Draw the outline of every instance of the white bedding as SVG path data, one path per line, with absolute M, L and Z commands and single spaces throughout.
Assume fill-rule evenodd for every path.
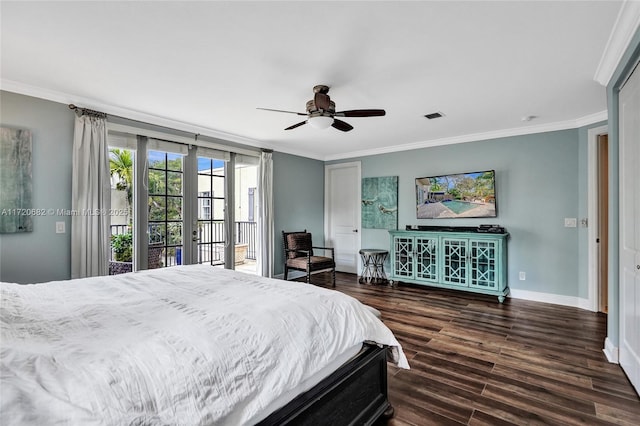
M 29 285 L 1 283 L 0 398 L 0 422 L 3 426 L 28 424 L 87 425 L 233 425 L 254 424 L 268 415 L 279 396 L 310 379 L 333 360 L 367 340 L 392 346 L 392 361 L 407 369 L 408 364 L 399 344 L 389 329 L 358 301 L 339 292 L 301 283 L 268 279 L 204 265 L 190 265 L 113 276 Z

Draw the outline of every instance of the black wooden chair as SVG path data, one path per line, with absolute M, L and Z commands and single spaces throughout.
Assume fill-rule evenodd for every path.
M 335 288 L 335 265 L 334 249 L 329 247 L 314 247 L 312 244 L 312 235 L 305 230 L 301 232 L 288 232 L 282 231 L 284 250 L 284 279 L 287 280 L 289 270 L 297 270 L 306 272 L 306 282 L 310 283 L 311 274 L 316 272 L 332 270 L 332 283 Z M 314 255 L 314 249 L 325 251 L 326 254 L 330 253 L 330 256 L 320 256 Z

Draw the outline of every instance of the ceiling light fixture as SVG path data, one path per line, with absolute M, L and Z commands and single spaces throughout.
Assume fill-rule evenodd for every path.
M 334 118 L 330 116 L 318 115 L 320 116 L 313 116 L 308 118 L 307 122 L 313 127 L 319 129 L 325 129 L 329 127 L 333 124 L 334 120 Z

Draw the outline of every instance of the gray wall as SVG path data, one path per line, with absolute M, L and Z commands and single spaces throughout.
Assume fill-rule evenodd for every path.
M 586 218 L 586 185 L 581 184 L 581 179 L 587 179 L 581 163 L 586 161 L 586 149 L 582 153 L 580 131 L 573 129 L 538 134 L 512 137 L 414 150 L 359 158 L 362 163 L 362 177 L 399 176 L 399 230 L 410 224 L 476 226 L 482 223 L 496 223 L 505 227 L 510 234 L 509 244 L 508 277 L 510 288 L 577 297 L 587 297 L 586 281 L 580 281 L 581 264 L 586 268 L 586 260 L 580 251 L 579 236 L 586 228 L 564 228 L 564 218 Z M 470 219 L 416 219 L 415 204 L 415 178 L 419 177 L 486 170 L 495 169 L 498 218 Z M 362 247 L 389 248 L 391 243 L 386 230 L 362 229 Z M 526 281 L 520 281 L 518 277 L 520 271 L 526 272 Z
M 74 116 L 66 105 L 7 92 L 0 92 L 0 125 L 8 127 L 32 130 L 32 140 L 33 209 L 71 209 L 71 160 Z M 0 234 L 0 281 L 24 283 L 66 279 L 70 278 L 70 217 L 47 214 L 33 217 L 34 230 L 30 233 Z M 56 221 L 63 221 L 67 230 L 66 234 L 55 234 L 55 225 Z
M 587 294 L 586 272 L 587 266 L 586 228 L 565 228 L 562 221 L 566 217 L 586 218 L 587 142 L 587 128 L 583 128 L 430 148 L 360 158 L 363 177 L 399 176 L 399 229 L 408 224 L 427 224 L 474 225 L 482 223 L 500 223 L 510 232 L 508 277 L 511 288 L 586 298 Z M 70 209 L 71 200 L 71 154 L 73 127 L 73 114 L 66 105 L 6 92 L 1 92 L 2 126 L 31 129 L 33 133 L 33 160 L 34 208 Z M 314 234 L 314 245 L 322 245 L 324 240 L 324 162 L 276 152 L 274 157 L 275 274 L 283 273 L 281 231 L 306 229 Z M 414 178 L 421 176 L 480 170 L 496 169 L 498 217 L 494 219 L 422 220 L 415 219 L 415 197 Z M 34 233 L 0 235 L 0 280 L 12 282 L 38 282 L 70 278 L 70 234 L 55 234 L 55 221 L 64 221 L 70 229 L 70 218 L 53 216 L 34 217 Z M 389 248 L 389 239 L 387 231 L 366 229 L 362 233 L 362 247 Z M 518 271 L 527 272 L 527 281 L 518 281 Z
M 33 208 L 44 209 L 71 209 L 71 161 L 73 138 L 74 115 L 67 105 L 8 92 L 0 92 L 1 125 L 14 128 L 31 129 L 33 137 Z M 274 177 L 275 253 L 275 274 L 283 273 L 281 230 L 306 229 L 313 233 L 314 245 L 324 245 L 324 162 L 286 154 L 274 153 L 273 158 Z M 0 281 L 26 283 L 70 279 L 70 217 L 47 215 L 34 218 L 34 229 L 33 233 L 11 234 L 0 234 Z M 55 234 L 55 221 L 64 221 L 68 231 L 64 234 Z M 128 123 L 124 119 L 110 118 L 111 121 Z M 151 129 L 168 131 L 150 126 L 144 126 Z
M 324 162 L 307 158 L 274 152 L 273 157 L 274 216 L 275 250 L 275 260 L 274 271 L 275 275 L 283 273 L 283 255 L 282 231 L 300 231 L 305 229 L 312 233 L 314 246 L 324 246 Z

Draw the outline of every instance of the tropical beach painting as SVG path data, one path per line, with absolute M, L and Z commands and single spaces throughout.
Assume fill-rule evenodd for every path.
M 370 229 L 397 229 L 398 219 L 398 176 L 384 177 L 362 178 L 362 207 L 361 211 L 362 219 L 362 227 Z
M 0 179 L 1 183 L 0 190 L 0 233 L 8 233 L 31 232 L 33 228 L 31 211 L 32 207 L 32 140 L 30 131 L 1 127 L 0 132 Z
M 496 217 L 495 176 L 495 170 L 488 171 L 416 178 L 417 219 L 452 218 Z

